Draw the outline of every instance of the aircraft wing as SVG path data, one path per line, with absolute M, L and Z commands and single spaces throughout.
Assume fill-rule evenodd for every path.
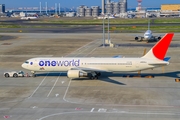
M 97 68 L 91 67 L 86 68 L 82 67 L 78 67 L 74 68 L 71 68 L 71 70 L 78 70 L 85 73 L 92 71 L 93 72 L 111 72 L 109 71 L 108 70 L 101 67 L 102 68 L 96 67 Z
M 143 37 L 145 36 L 135 35 L 137 37 Z
M 161 37 L 165 35 L 154 35 L 156 36 L 152 35 L 155 37 Z
M 163 37 L 165 35 L 154 35 L 156 36 L 153 35 L 154 38 L 159 38 L 159 39 Z
M 144 36 L 138 35 L 134 35 L 135 39 L 136 38 L 144 39 Z

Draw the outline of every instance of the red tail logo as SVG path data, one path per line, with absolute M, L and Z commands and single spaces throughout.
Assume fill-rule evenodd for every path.
M 169 33 L 165 35 L 152 49 L 153 53 L 155 57 L 161 60 L 163 60 L 165 56 L 169 46 L 171 42 L 174 35 L 174 33 Z

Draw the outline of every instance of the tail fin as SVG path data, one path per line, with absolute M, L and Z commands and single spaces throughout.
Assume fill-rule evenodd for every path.
M 165 56 L 169 46 L 171 42 L 174 35 L 174 33 L 167 33 L 160 41 L 156 43 L 146 55 L 141 58 L 145 58 L 154 59 L 164 60 L 164 58 Z

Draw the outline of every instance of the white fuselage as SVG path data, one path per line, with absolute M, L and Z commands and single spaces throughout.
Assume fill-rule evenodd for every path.
M 20 19 L 28 20 L 37 19 L 37 17 L 33 17 L 35 16 L 31 17 L 23 17 Z
M 136 71 L 149 69 L 159 67 L 163 65 L 161 63 L 168 65 L 170 63 L 168 62 L 158 60 L 141 58 L 55 58 L 51 57 L 53 58 L 36 58 L 30 59 L 26 62 L 28 63 L 23 63 L 22 66 L 24 68 L 33 71 L 41 72 L 45 71 L 54 72 L 52 71 L 61 72 L 67 72 L 68 70 L 75 69 L 81 69 L 87 71 L 91 71 L 110 72 L 132 72 Z M 155 63 L 157 64 L 152 64 Z
M 152 31 L 151 30 L 147 30 L 144 34 L 144 39 L 147 40 L 151 40 L 153 36 L 152 33 Z

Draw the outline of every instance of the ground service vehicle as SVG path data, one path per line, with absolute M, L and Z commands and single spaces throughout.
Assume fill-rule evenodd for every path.
M 24 72 L 23 71 L 15 72 L 17 71 L 14 71 L 10 72 L 5 72 L 4 75 L 6 78 L 11 77 L 24 77 Z

